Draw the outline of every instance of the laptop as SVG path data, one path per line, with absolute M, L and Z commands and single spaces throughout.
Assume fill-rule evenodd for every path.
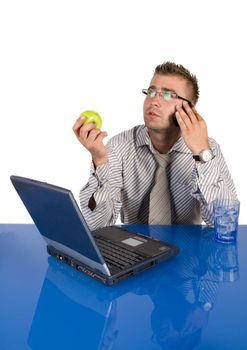
M 12 183 L 40 233 L 46 242 L 47 246 L 47 250 L 50 255 L 107 285 L 111 285 L 143 271 L 154 266 L 160 262 L 176 255 L 179 251 L 177 246 L 137 233 L 131 231 L 123 227 L 113 226 L 108 226 L 91 231 L 84 218 L 71 191 L 67 189 L 43 182 L 14 175 L 10 177 Z

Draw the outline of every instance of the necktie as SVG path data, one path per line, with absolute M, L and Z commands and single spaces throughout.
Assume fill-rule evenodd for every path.
M 171 224 L 171 213 L 170 198 L 169 185 L 167 180 L 166 171 L 166 167 L 169 163 L 169 154 L 163 154 L 157 153 L 154 155 L 158 165 L 155 175 L 155 183 L 153 188 L 150 194 L 149 213 L 149 224 Z

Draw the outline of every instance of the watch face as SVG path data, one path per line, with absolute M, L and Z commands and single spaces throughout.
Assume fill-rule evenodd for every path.
M 204 150 L 201 155 L 202 160 L 205 162 L 210 161 L 212 158 L 212 152 L 209 150 Z

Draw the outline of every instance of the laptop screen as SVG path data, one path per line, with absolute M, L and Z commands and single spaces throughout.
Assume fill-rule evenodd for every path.
M 70 248 L 87 257 L 101 264 L 104 262 L 95 243 L 92 238 L 87 225 L 72 194 L 69 190 L 37 181 L 16 176 L 11 176 L 11 180 L 15 188 L 38 229 L 43 236 L 51 240 Z

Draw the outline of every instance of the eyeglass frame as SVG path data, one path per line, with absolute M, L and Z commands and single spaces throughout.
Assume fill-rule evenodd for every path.
M 153 98 L 158 94 L 160 94 L 158 95 L 163 97 L 161 98 L 165 101 L 166 101 L 162 94 L 162 93 L 166 92 L 170 92 L 171 94 L 171 98 L 175 98 L 180 99 L 187 102 L 189 105 L 191 109 L 193 107 L 193 103 L 189 100 L 181 96 L 177 95 L 174 91 L 168 90 L 158 91 L 154 89 L 152 89 L 152 90 L 156 92 L 155 96 L 151 97 L 150 95 L 149 97 L 148 91 L 152 88 L 147 88 L 149 89 L 142 89 L 142 93 L 146 95 L 148 97 L 152 99 Z

